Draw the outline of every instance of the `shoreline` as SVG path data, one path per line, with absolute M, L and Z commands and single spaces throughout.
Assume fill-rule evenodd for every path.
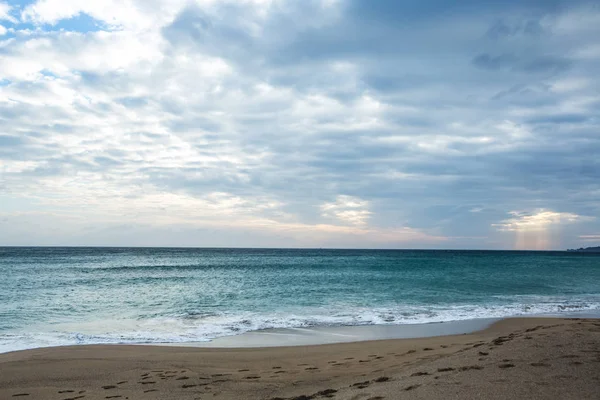
M 448 321 L 407 324 L 390 324 L 330 326 L 319 326 L 303 328 L 272 328 L 246 332 L 238 335 L 223 336 L 204 342 L 164 343 L 150 343 L 141 345 L 152 345 L 182 347 L 218 348 L 252 348 L 275 347 L 302 346 L 400 339 L 413 339 L 468 334 L 474 333 L 485 330 L 496 323 L 504 320 L 526 318 L 550 318 L 573 319 L 579 318 L 594 319 L 600 319 L 600 312 L 582 312 L 578 313 L 525 315 L 490 318 L 478 318 Z
M 479 318 L 475 319 L 409 324 L 393 324 L 326 326 L 305 327 L 297 328 L 272 328 L 246 332 L 238 335 L 223 336 L 204 342 L 148 344 L 141 345 L 151 345 L 178 347 L 221 348 L 265 348 L 321 345 L 341 343 L 356 343 L 385 340 L 426 338 L 474 333 L 485 329 L 505 318 Z
M 472 333 L 409 339 L 394 339 L 301 346 L 229 348 L 139 345 L 86 345 L 33 349 L 0 354 L 0 398 L 53 399 L 62 400 L 78 398 L 88 400 L 111 398 L 148 400 L 159 399 L 201 399 L 217 397 L 224 399 L 353 399 L 384 399 L 405 398 L 426 399 L 471 398 L 593 399 L 600 389 L 600 319 L 536 317 L 503 319 L 482 330 Z
M 0 351 L 0 355 L 22 351 L 80 346 L 140 346 L 218 348 L 250 348 L 304 346 L 327 344 L 361 342 L 397 339 L 413 339 L 444 336 L 475 333 L 485 329 L 497 322 L 509 319 L 550 318 L 559 318 L 566 319 L 579 318 L 600 319 L 600 311 L 592 312 L 588 310 L 578 312 L 543 314 L 515 315 L 504 317 L 493 317 L 431 322 L 394 324 L 350 325 L 320 326 L 281 328 L 270 328 L 254 330 L 231 335 L 221 336 L 205 341 L 163 342 L 81 343 L 62 344 L 24 348 L 18 348 L 14 350 Z

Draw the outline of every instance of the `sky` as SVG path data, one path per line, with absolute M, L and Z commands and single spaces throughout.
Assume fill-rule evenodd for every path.
M 401 248 L 488 249 L 560 249 L 600 245 L 600 5 L 597 1 L 521 0 L 448 2 L 444 0 L 241 0 L 0 0 L 0 245 Z

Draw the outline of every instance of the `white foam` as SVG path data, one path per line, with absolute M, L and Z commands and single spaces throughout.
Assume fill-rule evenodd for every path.
M 183 343 L 209 341 L 215 338 L 234 335 L 265 329 L 331 326 L 382 325 L 414 324 L 534 315 L 562 315 L 577 312 L 600 313 L 600 296 L 592 296 L 569 299 L 556 297 L 524 296 L 507 298 L 497 298 L 495 303 L 471 305 L 396 305 L 376 308 L 335 305 L 330 307 L 304 308 L 266 313 L 250 312 L 232 312 L 193 318 L 176 316 L 169 316 L 144 320 L 130 319 L 88 321 L 31 327 L 26 331 L 0 334 L 0 352 L 5 352 L 40 347 L 89 344 Z

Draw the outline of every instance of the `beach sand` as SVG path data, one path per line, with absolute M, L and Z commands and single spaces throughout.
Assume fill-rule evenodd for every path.
M 600 319 L 513 318 L 501 321 L 482 331 L 468 334 L 415 339 L 401 339 L 291 347 L 228 349 L 156 346 L 93 345 L 39 349 L 0 354 L 0 399 L 141 399 L 145 400 L 162 399 L 362 399 L 600 399 Z

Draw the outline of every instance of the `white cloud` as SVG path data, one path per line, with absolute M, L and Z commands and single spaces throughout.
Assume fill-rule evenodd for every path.
M 113 29 L 143 30 L 159 26 L 167 22 L 181 7 L 184 1 L 171 1 L 167 2 L 157 1 L 115 0 L 81 1 L 75 0 L 39 0 L 27 6 L 22 12 L 22 19 L 39 25 L 46 24 L 53 25 L 64 19 L 69 19 L 84 13 L 99 21 L 103 22 Z
M 583 78 L 569 78 L 567 79 L 562 79 L 558 80 L 552 84 L 552 89 L 554 92 L 561 93 L 577 91 L 583 89 L 591 83 L 587 79 Z
M 170 0 L 166 1 L 160 0 L 104 0 L 90 1 L 68 0 L 38 0 L 32 4 L 28 5 L 22 12 L 22 19 L 39 25 L 46 24 L 54 25 L 63 20 L 72 18 L 82 14 L 86 14 L 93 18 L 106 24 L 112 29 L 121 29 L 137 31 L 144 30 L 158 29 L 171 21 L 174 17 L 184 6 L 195 3 L 204 8 L 214 7 L 217 3 L 237 3 L 230 0 Z M 242 0 L 236 4 L 248 4 L 263 12 L 269 8 L 273 0 Z
M 502 231 L 544 231 L 553 225 L 572 223 L 589 218 L 572 213 L 564 212 L 557 212 L 543 209 L 530 213 L 513 211 L 509 213 L 514 217 L 505 220 L 497 224 L 493 224 L 493 226 Z
M 600 234 L 596 234 L 598 235 L 580 235 L 579 238 L 585 241 L 594 242 L 600 242 Z
M 515 249 L 532 249 L 543 250 L 552 248 L 555 244 L 553 238 L 560 228 L 568 224 L 593 220 L 594 218 L 579 215 L 567 212 L 558 212 L 542 209 L 532 212 L 519 212 L 515 211 L 509 212 L 513 217 L 491 225 L 500 231 L 513 232 L 516 236 Z
M 161 60 L 163 56 L 160 46 L 160 37 L 155 34 L 133 34 L 129 32 L 101 32 L 85 34 L 68 32 L 49 34 L 39 37 L 35 36 L 21 41 L 13 41 L 5 46 L 7 53 L 0 65 L 0 74 L 8 79 L 27 80 L 35 80 L 39 78 L 41 72 L 45 71 L 61 76 L 73 76 L 80 71 L 103 73 L 115 71 L 122 73 L 130 72 L 133 68 L 137 69 L 137 74 L 149 73 L 149 68 Z
M 363 226 L 367 224 L 370 216 L 372 213 L 368 210 L 369 206 L 369 202 L 356 197 L 344 195 L 338 195 L 335 202 L 324 203 L 320 207 L 323 216 L 329 218 L 335 218 L 344 223 L 359 226 Z
M 8 4 L 4 2 L 0 2 L 0 21 L 5 20 L 11 22 L 16 23 L 17 21 L 11 14 L 12 7 Z

